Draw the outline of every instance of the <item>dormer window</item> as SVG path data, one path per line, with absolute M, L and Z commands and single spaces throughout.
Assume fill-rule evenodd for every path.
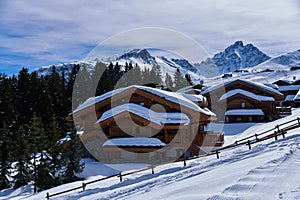
M 241 107 L 244 108 L 246 107 L 246 103 L 244 102 L 242 102 Z

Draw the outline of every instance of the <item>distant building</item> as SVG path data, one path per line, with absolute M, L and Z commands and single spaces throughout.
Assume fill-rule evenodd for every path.
M 274 84 L 278 85 L 278 89 L 285 97 L 283 101 L 282 102 L 281 106 L 285 106 L 285 107 L 289 106 L 294 107 L 300 107 L 300 104 L 297 93 L 298 94 L 299 94 L 300 88 L 300 80 L 288 81 L 290 80 L 279 80 L 273 83 Z
M 238 79 L 229 81 L 223 83 L 206 89 L 201 94 L 206 97 L 209 103 L 209 107 L 213 112 L 217 114 L 218 119 L 223 120 L 226 122 L 249 122 L 270 121 L 276 119 L 280 117 L 276 110 L 275 106 L 281 101 L 283 100 L 284 96 L 280 92 L 273 88 L 262 84 L 251 81 L 245 80 Z
M 97 97 L 91 98 L 86 101 L 73 111 L 73 118 L 84 130 L 82 138 L 91 150 L 93 155 L 97 157 L 97 153 L 101 153 L 101 159 L 106 156 L 107 160 L 113 162 L 117 160 L 126 158 L 126 161 L 155 159 L 162 160 L 174 157 L 175 158 L 184 155 L 188 156 L 195 155 L 199 155 L 202 151 L 201 147 L 215 147 L 222 146 L 224 142 L 224 137 L 222 133 L 206 132 L 204 127 L 209 123 L 216 120 L 216 115 L 206 107 L 207 103 L 206 98 L 200 95 L 196 95 L 188 94 L 184 95 L 155 88 L 134 85 L 124 88 L 117 89 Z M 187 153 L 184 147 L 187 145 Z M 155 152 L 161 152 L 159 155 Z M 133 153 L 142 153 L 140 154 L 131 154 Z

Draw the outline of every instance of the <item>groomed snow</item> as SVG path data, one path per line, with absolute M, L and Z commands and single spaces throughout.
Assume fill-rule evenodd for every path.
M 102 115 L 96 123 L 100 123 L 108 119 L 121 113 L 126 111 L 141 117 L 149 121 L 158 124 L 156 125 L 173 124 L 180 124 L 187 125 L 191 122 L 189 118 L 186 114 L 182 113 L 164 113 L 156 112 L 152 110 L 137 104 L 130 103 L 128 104 L 124 104 L 113 108 L 103 113 Z
M 243 115 L 245 116 L 249 115 L 250 116 L 264 116 L 264 114 L 262 110 L 260 109 L 235 109 L 231 110 L 227 110 L 225 114 L 227 116 Z
M 258 101 L 266 101 L 273 102 L 276 100 L 272 97 L 259 95 L 257 95 L 251 92 L 241 89 L 233 89 L 235 90 L 231 90 L 222 95 L 219 100 L 220 101 L 224 100 L 238 94 L 240 94 L 255 100 Z
M 108 140 L 103 144 L 103 147 L 116 146 L 122 147 L 129 146 L 139 147 L 143 146 L 152 147 L 162 147 L 166 146 L 166 144 L 162 142 L 157 138 L 153 138 L 137 137 L 129 137 L 125 138 L 116 138 Z

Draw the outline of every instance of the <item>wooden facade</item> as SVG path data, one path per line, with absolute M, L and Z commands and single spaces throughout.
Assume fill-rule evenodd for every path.
M 282 101 L 284 97 L 281 93 L 274 89 L 260 84 L 249 81 L 241 80 L 237 79 L 237 80 L 227 82 L 221 85 L 209 88 L 202 93 L 208 100 L 210 109 L 217 114 L 218 118 L 222 121 L 229 122 L 251 122 L 268 121 L 273 120 L 279 118 L 278 114 L 275 107 Z
M 215 121 L 216 117 L 213 113 L 204 111 L 206 101 L 200 102 L 193 102 L 176 93 L 164 91 L 143 86 L 132 86 L 118 90 L 114 93 L 97 97 L 101 100 L 88 104 L 84 102 L 82 108 L 76 109 L 73 113 L 73 120 L 84 129 L 84 134 L 82 137 L 86 143 L 91 143 L 91 146 L 95 145 L 94 139 L 97 138 L 98 144 L 93 153 L 93 155 L 101 152 L 101 158 L 105 155 L 109 159 L 117 159 L 126 156 L 133 159 L 139 159 L 139 157 L 146 159 L 158 159 L 163 160 L 170 154 L 177 157 L 185 153 L 189 155 L 197 155 L 202 152 L 198 146 L 222 146 L 224 142 L 224 137 L 222 133 L 207 134 L 204 130 L 203 126 L 207 125 L 210 121 Z M 157 138 L 166 146 L 153 146 L 145 144 L 140 146 L 136 145 L 118 146 L 102 146 L 107 141 L 117 138 Z M 166 114 L 166 116 L 175 114 L 179 116 L 184 115 L 188 119 L 188 123 L 182 119 L 173 120 L 169 119 L 163 123 L 158 123 L 146 117 L 137 111 L 140 107 L 140 112 L 146 109 L 150 112 Z M 127 109 L 113 113 L 114 109 L 122 108 L 123 105 L 134 106 L 135 111 Z M 142 153 L 142 155 L 135 155 L 131 153 Z M 179 101 L 174 100 L 177 94 Z

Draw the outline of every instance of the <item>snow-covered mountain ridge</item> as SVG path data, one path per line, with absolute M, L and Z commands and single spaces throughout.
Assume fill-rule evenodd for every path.
M 232 72 L 236 70 L 252 67 L 253 67 L 271 58 L 262 52 L 256 47 L 251 44 L 244 45 L 242 41 L 238 41 L 228 47 L 223 51 L 214 55 L 212 59 L 219 69 L 219 72 L 223 74 L 225 73 Z
M 118 56 L 106 58 L 96 59 L 92 61 L 81 61 L 79 62 L 55 65 L 59 71 L 65 71 L 65 75 L 69 74 L 73 65 L 73 64 L 86 65 L 89 70 L 92 70 L 98 60 L 108 64 L 111 62 L 115 64 L 117 61 L 119 65 L 125 66 L 126 63 L 138 64 L 142 68 L 150 68 L 154 65 L 159 65 L 161 68 L 163 81 L 167 72 L 171 77 L 178 68 L 183 75 L 190 74 L 193 82 L 198 83 L 202 80 L 211 82 L 211 80 L 220 77 L 224 74 L 235 73 L 233 76 L 238 78 L 242 76 L 245 78 L 253 79 L 257 79 L 258 72 L 260 73 L 266 71 L 276 73 L 276 78 L 282 79 L 286 78 L 286 74 L 293 67 L 300 66 L 300 49 L 296 51 L 287 53 L 274 58 L 271 58 L 257 48 L 252 44 L 248 44 L 244 45 L 242 41 L 238 41 L 228 47 L 223 51 L 214 55 L 212 58 L 208 58 L 200 63 L 191 63 L 187 60 L 169 52 L 154 48 L 140 49 L 135 49 L 124 52 Z M 43 67 L 37 70 L 41 74 L 47 74 L 51 67 Z M 271 77 L 274 77 L 272 73 L 266 74 Z M 239 72 L 249 72 L 242 74 Z M 264 77 L 266 81 L 268 78 Z

